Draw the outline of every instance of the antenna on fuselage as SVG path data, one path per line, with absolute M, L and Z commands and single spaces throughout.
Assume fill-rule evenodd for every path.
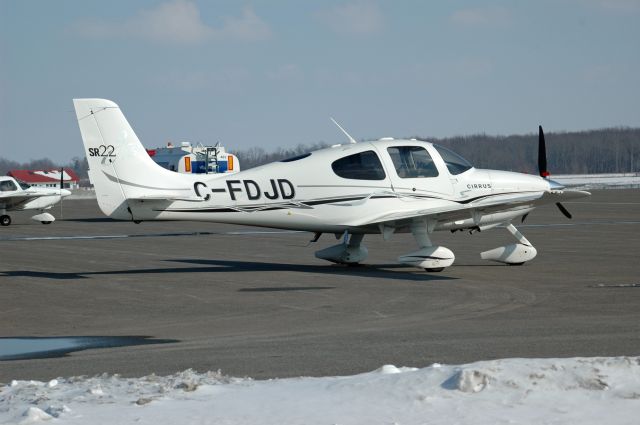
M 331 117 L 330 116 L 330 120 L 346 135 L 350 142 L 350 143 L 354 144 L 358 142 L 335 120 Z

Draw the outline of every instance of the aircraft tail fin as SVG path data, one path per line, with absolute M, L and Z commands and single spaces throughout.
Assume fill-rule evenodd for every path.
M 178 196 L 188 196 L 191 191 L 191 185 L 186 176 L 162 168 L 151 159 L 116 103 L 109 100 L 101 99 L 73 99 L 74 105 L 89 166 L 89 176 L 95 188 L 99 205 L 104 214 L 116 219 L 135 220 L 134 213 L 131 209 L 128 200 L 137 199 L 162 193 Z

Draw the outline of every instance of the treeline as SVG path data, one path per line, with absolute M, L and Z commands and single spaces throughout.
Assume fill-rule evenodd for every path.
M 246 149 L 235 149 L 231 148 L 227 150 L 237 156 L 240 162 L 241 170 L 245 170 L 272 162 L 279 161 L 283 159 L 294 157 L 305 153 L 324 148 L 330 146 L 325 143 L 316 143 L 310 145 L 300 144 L 293 148 L 278 148 L 274 151 L 268 152 L 259 147 L 254 147 Z
M 640 128 L 609 128 L 605 129 L 575 132 L 546 133 L 548 168 L 553 174 L 583 174 L 640 172 Z M 483 134 L 479 135 L 448 137 L 440 139 L 426 137 L 412 136 L 415 138 L 440 144 L 451 149 L 467 159 L 477 168 L 499 169 L 537 174 L 537 165 L 538 133 L 525 135 L 495 136 Z M 302 144 L 292 148 L 280 148 L 270 151 L 257 147 L 245 149 L 228 149 L 239 158 L 243 170 L 305 153 L 328 146 L 325 142 L 308 145 Z M 0 175 L 4 175 L 11 169 L 47 169 L 65 167 L 72 168 L 86 182 L 88 166 L 86 158 L 74 157 L 68 164 L 59 164 L 45 158 L 22 163 L 0 158 Z
M 576 132 L 545 133 L 548 170 L 555 174 L 584 174 L 640 172 L 640 128 L 609 128 L 604 129 Z M 533 173 L 537 173 L 538 133 L 527 135 L 495 136 L 483 135 L 463 136 L 440 139 L 426 139 L 450 148 L 469 160 L 476 167 Z

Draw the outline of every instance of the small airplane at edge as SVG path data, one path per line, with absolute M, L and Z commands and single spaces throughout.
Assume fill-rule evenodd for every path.
M 39 221 L 43 224 L 49 224 L 55 220 L 55 216 L 45 211 L 60 202 L 63 197 L 71 195 L 71 191 L 61 188 L 55 189 L 32 187 L 26 184 L 16 181 L 13 177 L 7 176 L 0 176 L 0 225 L 5 226 L 9 226 L 12 222 L 11 217 L 6 213 L 9 211 L 38 210 L 41 212 L 31 217 L 34 221 Z
M 559 202 L 589 196 L 588 192 L 566 189 L 548 177 L 543 129 L 539 127 L 539 176 L 505 171 L 477 169 L 457 154 L 441 146 L 426 141 L 386 138 L 358 143 L 341 127 L 351 142 L 311 152 L 229 175 L 221 174 L 195 175 L 175 173 L 159 166 L 148 155 L 117 104 L 105 99 L 74 99 L 74 105 L 89 165 L 89 175 L 95 187 L 98 202 L 103 214 L 116 219 L 138 222 L 150 220 L 177 220 L 204 221 L 315 232 L 313 243 L 324 233 L 334 234 L 342 242 L 316 252 L 316 257 L 336 263 L 354 265 L 367 259 L 368 251 L 362 242 L 365 235 L 378 234 L 388 241 L 394 233 L 412 232 L 418 249 L 398 257 L 397 261 L 436 273 L 453 264 L 456 255 L 449 249 L 432 243 L 431 234 L 435 231 L 483 231 L 502 226 L 515 238 L 515 243 L 482 252 L 481 258 L 519 266 L 536 257 L 537 251 L 512 223 L 518 219 L 522 221 L 538 206 L 554 203 L 568 219 L 571 213 Z

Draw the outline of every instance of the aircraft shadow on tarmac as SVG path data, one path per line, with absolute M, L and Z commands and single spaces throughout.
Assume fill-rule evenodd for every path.
M 177 339 L 159 339 L 148 336 L 126 335 L 119 336 L 85 336 L 27 337 L 0 337 L 0 361 L 4 361 L 61 357 L 73 352 L 91 349 L 156 344 L 180 343 Z
M 277 292 L 300 291 L 328 290 L 337 288 L 334 286 L 300 286 L 296 287 L 258 287 L 244 288 L 238 289 L 238 292 Z
M 214 260 L 199 259 L 172 259 L 164 261 L 190 264 L 198 266 L 186 267 L 176 267 L 98 271 L 76 272 L 47 272 L 23 270 L 6 271 L 0 272 L 0 276 L 13 277 L 28 277 L 63 280 L 85 279 L 91 276 L 118 275 L 137 275 L 171 273 L 180 274 L 203 273 L 276 272 L 291 272 L 360 277 L 366 277 L 408 281 L 439 281 L 454 280 L 458 278 L 437 274 L 432 274 L 422 271 L 409 272 L 410 266 L 395 264 L 364 265 L 353 267 L 338 265 L 314 265 L 279 263 L 269 263 L 246 261 Z M 397 268 L 401 271 L 390 270 Z

